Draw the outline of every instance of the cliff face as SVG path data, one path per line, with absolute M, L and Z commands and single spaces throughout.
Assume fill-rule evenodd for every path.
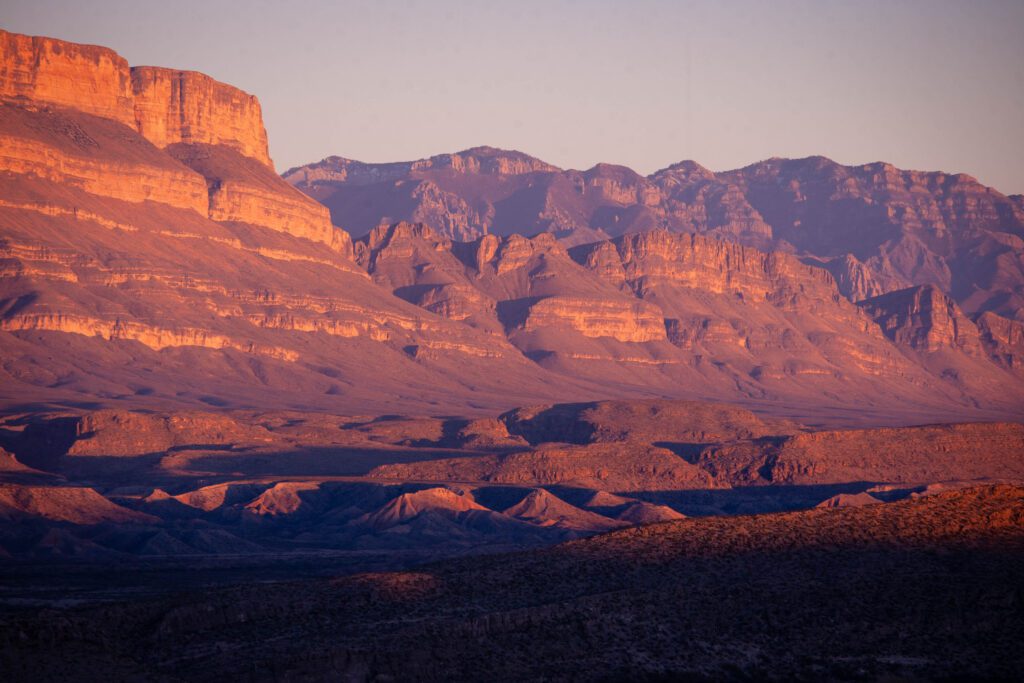
M 959 309 L 953 301 L 934 286 L 924 286 L 902 290 L 866 300 L 860 304 L 879 324 L 885 334 L 899 344 L 916 350 L 931 352 L 943 349 L 955 349 L 971 355 L 980 355 L 981 351 L 978 328 Z
M 220 405 L 257 404 L 304 405 L 308 402 L 345 406 L 395 400 L 411 382 L 422 386 L 413 400 L 459 393 L 452 364 L 474 379 L 481 395 L 521 391 L 528 398 L 543 387 L 536 368 L 501 338 L 438 317 L 381 291 L 352 260 L 349 235 L 331 225 L 327 210 L 280 179 L 271 167 L 257 100 L 199 74 L 151 68 L 137 69 L 132 80 L 126 63 L 109 50 L 4 34 L 4 84 L 0 99 L 0 337 L 4 358 L 2 400 L 20 402 L 27 396 L 77 395 Z M 482 368 L 502 359 L 501 385 Z
M 200 73 L 149 67 L 129 68 L 125 61 L 109 49 L 0 32 L 4 61 L 0 77 L 0 98 L 10 103 L 0 111 L 0 134 L 4 143 L 0 155 L 0 169 L 79 187 L 91 194 L 132 202 L 153 201 L 198 211 L 216 221 L 248 223 L 323 243 L 347 255 L 351 249 L 349 235 L 332 227 L 327 209 L 291 188 L 274 173 L 258 99 Z M 126 144 L 123 130 L 107 121 L 129 126 L 158 148 L 167 149 L 181 164 L 138 143 Z
M 298 192 L 284 182 L 268 167 L 252 157 L 248 157 L 229 147 L 218 145 L 176 143 L 167 147 L 168 154 L 201 175 L 205 179 L 208 195 L 208 217 L 217 222 L 237 222 L 256 225 L 327 245 L 347 256 L 351 254 L 351 239 L 347 233 L 334 227 L 331 223 L 327 209 Z
M 1012 382 L 974 346 L 955 347 L 972 364 L 969 369 L 953 356 L 943 367 L 924 368 L 900 350 L 901 340 L 887 338 L 872 317 L 841 295 L 829 271 L 786 254 L 768 253 L 724 240 L 654 230 L 566 250 L 552 235 L 498 237 L 489 235 L 471 242 L 454 242 L 422 224 L 398 223 L 376 229 L 355 244 L 356 259 L 377 282 L 401 298 L 446 317 L 507 338 L 520 351 L 544 367 L 578 377 L 642 383 L 651 390 L 679 392 L 680 387 L 700 386 L 705 395 L 775 396 L 840 391 L 849 396 L 891 391 L 893 386 L 911 387 L 907 396 L 930 391 L 991 391 L 991 387 L 963 386 L 949 381 L 949 362 L 963 375 L 977 375 L 996 385 Z M 962 314 L 962 335 L 973 326 Z
M 133 126 L 134 120 L 131 79 L 127 62 L 113 51 L 103 47 L 76 44 L 50 38 L 19 35 L 0 30 L 0 51 L 3 57 L 0 67 L 0 98 L 25 100 L 43 104 L 59 105 Z
M 936 284 L 971 315 L 990 310 L 1012 319 L 1024 308 L 1018 284 L 1024 280 L 1024 213 L 1019 199 L 1007 197 L 965 175 L 900 170 L 883 162 L 850 168 L 821 157 L 793 160 L 773 159 L 733 171 L 714 173 L 689 160 L 644 177 L 625 167 L 601 164 L 585 171 L 557 169 L 520 153 L 482 148 L 447 156 L 464 160 L 486 158 L 490 170 L 483 175 L 484 162 L 439 163 L 440 157 L 414 162 L 373 165 L 333 157 L 286 172 L 285 179 L 330 208 L 335 222 L 361 235 L 381 222 L 420 221 L 446 237 L 469 241 L 486 234 L 551 232 L 570 246 L 657 228 L 719 237 L 764 250 L 791 252 L 829 268 L 844 295 L 855 301 L 914 285 Z
M 216 81 L 201 73 L 153 67 L 133 67 L 131 71 L 131 83 L 134 100 L 134 121 L 140 133 L 158 147 L 163 148 L 176 143 L 220 145 L 227 146 L 272 168 L 268 152 L 268 142 L 258 99 L 231 86 Z

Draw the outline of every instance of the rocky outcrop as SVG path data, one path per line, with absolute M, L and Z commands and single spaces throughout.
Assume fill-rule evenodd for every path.
M 853 302 L 857 302 L 886 293 L 885 289 L 877 280 L 870 268 L 850 254 L 822 262 L 816 259 L 809 262 L 822 266 L 832 274 L 841 293 Z
M 873 317 L 887 336 L 898 344 L 920 351 L 932 352 L 942 349 L 955 349 L 973 356 L 981 355 L 981 347 L 978 329 L 959 309 L 955 303 L 935 286 L 922 286 L 894 292 L 862 301 L 859 305 Z
M 112 120 L 134 127 L 133 99 L 130 73 L 127 62 L 113 51 L 103 47 L 76 44 L 56 39 L 15 34 L 0 30 L 0 51 L 3 57 L 0 67 L 0 99 L 62 106 Z
M 734 296 L 758 302 L 763 301 L 781 302 L 798 294 L 831 298 L 835 289 L 834 279 L 823 269 L 803 264 L 789 255 L 778 253 L 767 253 L 726 241 L 694 235 L 679 235 L 660 230 L 626 235 L 607 243 L 582 247 L 573 251 L 573 256 L 588 268 L 596 271 L 615 284 L 626 284 L 640 294 L 655 281 L 670 282 L 674 285 Z
M 77 188 L 91 195 L 138 203 L 154 202 L 206 214 L 208 203 L 206 186 L 202 177 L 147 145 L 126 143 L 126 131 L 122 126 L 68 109 L 43 109 L 15 104 L 7 104 L 0 107 L 0 171 L 42 179 L 50 183 Z M 52 207 L 57 204 L 51 199 L 45 204 Z
M 25 523 L 32 520 L 44 520 L 82 525 L 92 525 L 104 523 L 127 524 L 139 524 L 156 521 L 153 517 L 120 506 L 108 500 L 92 488 L 83 487 L 33 486 L 20 486 L 0 484 L 0 521 L 8 523 Z
M 1024 425 L 1015 423 L 939 425 L 890 429 L 875 429 L 802 433 L 780 439 L 761 440 L 709 448 L 700 454 L 697 464 L 719 481 L 735 486 L 754 484 L 818 484 L 859 481 L 916 484 L 939 481 L 974 480 L 982 478 L 1018 480 L 1024 475 L 1024 461 L 1019 456 L 1024 450 Z
M 208 190 L 208 217 L 217 222 L 238 222 L 263 227 L 313 241 L 323 243 L 347 256 L 351 255 L 352 249 L 351 239 L 348 233 L 333 226 L 326 208 L 298 192 L 280 179 L 272 170 L 252 157 L 222 145 L 175 143 L 166 148 L 169 154 L 204 177 Z
M 228 416 L 214 413 L 186 412 L 162 415 L 112 410 L 91 412 L 77 419 L 75 426 L 75 439 L 68 451 L 69 456 L 114 456 L 127 457 L 164 452 L 174 447 L 189 446 L 229 446 L 235 443 L 270 443 L 274 438 L 267 431 L 255 426 L 241 424 Z
M 131 68 L 131 85 L 134 98 L 134 121 L 139 132 L 158 147 L 163 148 L 173 144 L 202 144 L 227 146 L 273 169 L 268 152 L 268 142 L 259 102 L 256 97 L 200 73 L 145 66 Z
M 967 481 L 983 479 L 1020 480 L 1024 475 L 1024 425 L 1017 423 L 969 423 L 915 427 L 812 432 L 802 431 L 787 435 L 707 443 L 680 441 L 668 436 L 653 436 L 622 442 L 594 442 L 584 445 L 546 444 L 527 452 L 451 458 L 426 462 L 384 465 L 371 471 L 372 478 L 443 482 L 475 482 L 574 486 L 621 492 L 710 489 L 775 485 L 817 485 L 859 482 L 886 482 L 911 486 L 943 481 Z
M 996 362 L 1005 367 L 1017 370 L 1024 368 L 1024 323 L 1008 319 L 991 312 L 985 312 L 977 318 L 976 323 L 981 336 L 982 342 Z
M 113 53 L 42 39 L 4 37 L 6 49 L 35 50 L 40 56 L 5 59 L 5 90 L 0 103 L 0 207 L 4 228 L 0 241 L 0 339 L 4 348 L 3 393 L 32 388 L 143 397 L 163 394 L 173 403 L 220 405 L 275 387 L 273 401 L 287 393 L 300 402 L 350 402 L 352 391 L 365 397 L 391 384 L 388 394 L 415 381 L 451 396 L 460 384 L 450 364 L 465 357 L 460 369 L 486 378 L 483 366 L 498 359 L 518 377 L 512 384 L 542 386 L 535 369 L 504 340 L 414 307 L 379 289 L 353 261 L 349 235 L 331 224 L 327 210 L 277 177 L 266 155 L 266 139 L 256 99 L 198 74 L 150 68 L 135 70 L 135 93 L 124 61 L 113 60 L 128 88 L 123 103 L 133 110 L 130 119 L 106 106 L 97 90 Z M 431 303 L 455 316 L 454 298 L 438 290 Z M 471 384 L 507 391 L 508 382 L 494 378 Z M 375 373 L 373 382 L 349 381 L 362 373 Z M 64 58 L 74 63 L 61 72 L 53 71 Z M 52 94 L 59 84 L 71 93 L 62 98 Z
M 503 511 L 508 516 L 544 527 L 552 527 L 575 532 L 594 533 L 622 527 L 628 523 L 614 520 L 599 514 L 572 506 L 544 489 L 534 489 L 528 493 L 524 499 Z
M 609 337 L 619 341 L 633 343 L 666 340 L 666 333 L 663 318 L 658 308 L 642 302 L 624 302 L 560 296 L 545 298 L 528 308 L 522 327 L 526 332 L 565 326 L 591 338 Z

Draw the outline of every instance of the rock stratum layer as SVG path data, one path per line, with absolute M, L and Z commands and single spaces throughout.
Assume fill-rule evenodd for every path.
M 335 160 L 288 175 L 303 188 L 367 188 L 371 195 L 352 195 L 374 228 L 356 242 L 330 221 L 329 210 L 275 175 L 257 100 L 200 74 L 149 67 L 131 68 L 109 50 L 3 33 L 4 67 L 0 106 L 0 331 L 4 401 L 9 405 L 286 407 L 306 409 L 496 413 L 516 405 L 595 398 L 660 396 L 722 399 L 830 425 L 1018 417 L 1024 404 L 1019 322 L 990 310 L 977 317 L 955 296 L 888 293 L 857 306 L 842 294 L 845 281 L 873 295 L 891 288 L 862 256 L 852 256 L 867 269 L 847 277 L 831 263 L 736 242 L 781 245 L 766 208 L 725 211 L 746 227 L 736 232 L 699 228 L 697 236 L 643 217 L 666 214 L 668 186 L 677 205 L 692 191 L 733 203 L 750 194 L 774 166 L 717 192 L 724 177 L 687 164 L 665 171 L 662 180 L 643 179 L 620 167 L 601 166 L 584 173 L 564 172 L 525 155 L 486 148 L 409 164 L 373 166 Z M 383 183 L 394 192 L 442 197 L 413 216 L 426 222 L 386 222 L 389 214 L 372 196 Z M 555 235 L 477 234 L 532 229 L 542 213 L 557 234 L 606 238 L 571 247 Z M 1014 217 L 991 192 L 971 210 L 993 230 L 992 215 Z M 953 193 L 970 182 L 956 177 L 938 184 Z M 946 233 L 956 234 L 959 218 L 949 213 Z M 802 192 L 811 198 L 819 187 L 808 180 Z M 794 246 L 803 232 L 793 229 L 785 240 Z

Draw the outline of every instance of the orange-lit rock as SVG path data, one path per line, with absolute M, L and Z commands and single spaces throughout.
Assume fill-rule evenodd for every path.
M 74 186 L 94 195 L 133 202 L 151 201 L 189 209 L 205 215 L 208 202 L 206 185 L 202 177 L 147 144 L 126 144 L 126 136 L 134 135 L 123 127 L 107 120 L 64 109 L 40 110 L 33 105 L 0 104 L 0 170 L 23 176 L 34 176 L 57 184 Z
M 67 42 L 50 38 L 21 35 L 0 30 L 0 52 L 3 58 L 0 64 L 0 98 L 63 106 L 113 120 L 134 127 L 132 90 L 128 64 L 124 59 L 108 48 Z
M 540 300 L 529 308 L 523 328 L 528 331 L 554 326 L 567 326 L 588 337 L 610 337 L 625 342 L 645 342 L 666 339 L 665 325 L 659 309 L 645 302 L 624 302 L 560 296 Z
M 263 124 L 260 104 L 256 97 L 197 72 L 143 66 L 131 68 L 131 85 L 134 96 L 134 119 L 140 133 L 160 148 L 179 143 L 225 145 L 272 168 L 272 163 L 269 157 L 267 136 Z
M 346 255 L 351 255 L 351 239 L 348 233 L 333 226 L 327 209 L 288 185 L 268 167 L 234 150 L 221 145 L 191 144 L 173 144 L 166 149 L 171 155 L 206 178 L 209 197 L 208 214 L 211 219 L 220 222 L 240 222 L 263 227 L 313 241 L 323 243 Z

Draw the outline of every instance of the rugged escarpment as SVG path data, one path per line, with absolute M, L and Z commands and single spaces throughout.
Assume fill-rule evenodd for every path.
M 862 301 L 860 305 L 877 321 L 885 334 L 898 343 L 917 350 L 934 351 L 944 348 L 955 349 L 971 355 L 979 355 L 981 351 L 978 329 L 959 309 L 955 303 L 934 286 L 922 286 L 898 291 Z
M 19 402 L 35 397 L 85 395 L 137 402 L 169 400 L 210 405 L 267 401 L 268 388 L 281 389 L 272 400 L 337 404 L 405 393 L 459 394 L 462 384 L 450 368 L 459 358 L 476 391 L 498 381 L 483 371 L 485 361 L 504 357 L 501 394 L 511 386 L 530 387 L 523 396 L 542 397 L 545 384 L 534 367 L 503 339 L 442 319 L 382 292 L 351 259 L 349 235 L 331 225 L 326 209 L 277 177 L 266 154 L 266 137 L 256 99 L 202 75 L 149 68 L 136 70 L 133 82 L 126 63 L 109 50 L 4 34 L 4 85 L 0 95 L 0 220 L 0 326 L 4 355 L 2 373 L 4 399 Z M 373 381 L 363 381 L 378 362 Z
M 15 34 L 0 30 L 0 48 L 3 58 L 0 68 L 0 98 L 11 99 L 69 107 L 93 115 L 114 120 L 126 125 L 134 126 L 134 117 L 131 78 L 127 62 L 113 51 L 104 47 L 77 44 L 49 38 Z
M 235 222 L 254 225 L 322 243 L 347 256 L 351 254 L 351 239 L 348 234 L 332 225 L 327 210 L 296 191 L 281 180 L 271 168 L 229 147 L 218 145 L 177 143 L 167 147 L 168 154 L 201 175 L 205 179 L 208 193 L 208 217 L 217 222 Z
M 560 485 L 615 491 L 636 491 L 724 489 L 748 486 L 850 484 L 854 482 L 885 482 L 909 487 L 929 483 L 992 479 L 1018 481 L 1024 478 L 1024 425 L 1017 423 L 959 424 L 877 429 L 783 433 L 753 438 L 706 433 L 700 438 L 650 430 L 650 417 L 634 419 L 641 427 L 636 434 L 627 433 L 575 445 L 544 443 L 529 451 L 384 465 L 373 470 L 370 476 L 385 480 Z M 571 437 L 587 424 L 573 423 L 574 430 L 547 428 L 547 440 L 560 441 L 559 430 Z M 754 421 L 749 423 L 755 433 L 766 431 Z
M 132 67 L 131 72 L 135 124 L 140 133 L 158 147 L 163 148 L 173 144 L 206 144 L 227 146 L 272 168 L 260 105 L 257 98 L 233 87 L 216 81 L 205 74 L 154 67 Z
M 731 234 L 689 235 L 663 220 L 670 204 L 658 181 L 609 164 L 583 172 L 564 172 L 525 155 L 487 148 L 383 167 L 335 161 L 289 177 L 330 189 L 339 181 L 356 190 L 346 200 L 375 216 L 368 233 L 355 242 L 331 223 L 327 208 L 304 195 L 272 172 L 258 104 L 251 96 L 199 74 L 146 67 L 130 71 L 107 52 L 5 35 L 16 54 L 0 107 L 0 219 L 0 329 L 7 361 L 0 368 L 12 401 L 89 396 L 110 402 L 253 406 L 267 400 L 279 406 L 412 405 L 431 411 L 452 403 L 493 414 L 518 404 L 614 397 L 660 396 L 739 400 L 793 415 L 811 411 L 827 424 L 1013 416 L 1023 404 L 1010 329 L 992 317 L 981 354 L 959 345 L 938 359 L 918 354 L 844 297 L 826 262 L 736 244 L 755 234 L 767 245 L 770 231 L 752 212 L 698 212 L 698 196 L 731 204 L 744 197 L 739 179 L 721 192 L 690 185 L 719 182 L 719 176 L 690 163 L 665 172 L 676 210 L 689 212 L 690 227 L 729 216 L 744 226 Z M 433 193 L 441 203 L 416 205 L 431 216 L 449 216 L 441 232 L 423 223 L 381 222 L 391 215 L 374 197 L 383 182 L 385 193 Z M 55 96 L 56 83 L 90 92 L 122 83 L 105 75 L 108 61 L 126 82 L 131 121 L 98 96 L 80 107 L 75 95 Z M 528 229 L 539 215 L 551 231 L 532 236 L 486 234 L 460 243 L 447 236 Z M 619 236 L 569 248 L 580 237 Z M 24 50 L 42 54 L 36 67 Z M 856 287 L 870 290 L 867 273 Z
M 469 241 L 487 234 L 552 232 L 570 246 L 655 229 L 710 235 L 765 250 L 794 252 L 831 270 L 843 294 L 855 301 L 915 285 L 936 285 L 972 316 L 988 310 L 1014 318 L 1024 303 L 1018 287 L 1024 276 L 1024 213 L 1019 202 L 965 175 L 902 170 L 883 163 L 847 167 L 824 158 L 772 159 L 733 171 L 714 173 L 691 161 L 678 163 L 645 177 L 621 166 L 599 164 L 585 171 L 558 169 L 519 153 L 478 147 L 453 155 L 408 163 L 367 164 L 334 157 L 286 172 L 286 179 L 330 208 L 335 221 L 361 234 L 380 224 L 402 220 L 422 222 L 443 236 Z M 467 160 L 460 165 L 436 162 L 447 157 Z
M 980 352 L 977 343 L 956 345 L 941 364 L 905 354 L 902 337 L 886 336 L 869 307 L 854 305 L 840 293 L 835 279 L 826 269 L 788 254 L 770 253 L 716 238 L 654 230 L 567 249 L 545 232 L 533 238 L 486 236 L 471 242 L 457 242 L 441 236 L 424 224 L 399 223 L 377 228 L 355 243 L 356 259 L 376 281 L 401 298 L 453 320 L 507 337 L 519 350 L 544 367 L 580 376 L 663 387 L 679 396 L 679 387 L 701 383 L 705 397 L 740 392 L 750 397 L 785 396 L 798 381 L 805 391 L 851 395 L 851 391 L 875 392 L 866 385 L 886 382 L 885 394 L 912 385 L 907 397 L 919 391 L 987 393 L 997 384 L 1019 394 L 1001 362 Z M 959 313 L 963 336 L 976 327 Z M 866 380 L 863 390 L 853 388 Z
M 108 49 L 5 33 L 0 34 L 5 57 L 0 98 L 10 103 L 2 109 L 0 170 L 33 175 L 82 187 L 90 193 L 134 202 L 150 200 L 196 210 L 216 221 L 243 222 L 321 242 L 345 253 L 350 249 L 348 235 L 332 226 L 327 209 L 291 188 L 274 173 L 258 99 L 200 73 L 149 67 L 129 68 L 124 60 Z M 131 127 L 158 149 L 167 149 L 181 164 L 152 151 L 107 120 Z

